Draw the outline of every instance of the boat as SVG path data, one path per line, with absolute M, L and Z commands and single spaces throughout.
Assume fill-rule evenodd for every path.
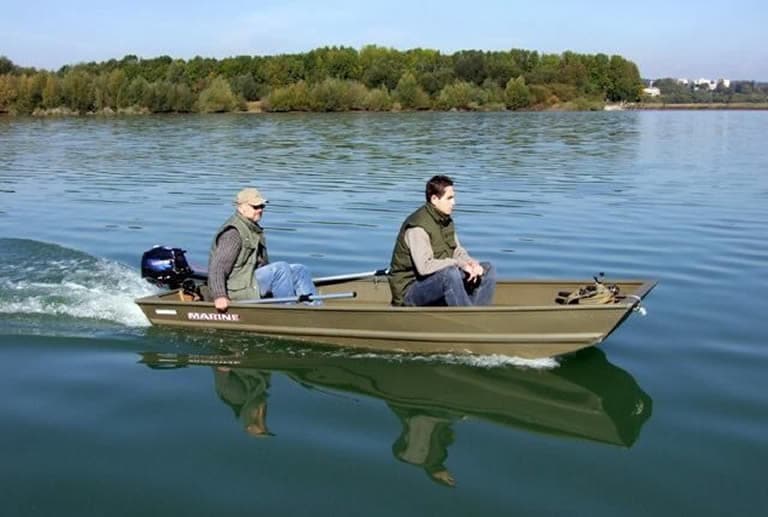
M 223 401 L 238 409 L 245 400 L 267 400 L 267 390 L 279 389 L 280 384 L 270 387 L 269 377 L 274 374 L 284 375 L 303 388 L 381 400 L 402 420 L 404 430 L 416 422 L 440 420 L 450 424 L 470 419 L 545 435 L 580 439 L 630 448 L 638 438 L 642 427 L 652 414 L 652 399 L 638 384 L 631 374 L 608 361 L 603 351 L 594 348 L 581 353 L 577 360 L 566 360 L 554 368 L 535 369 L 508 365 L 489 368 L 437 361 L 342 354 L 298 349 L 292 343 L 287 351 L 272 343 L 264 347 L 233 347 L 225 353 L 143 352 L 139 361 L 154 369 L 175 369 L 185 367 L 213 367 L 217 388 Z M 225 390 L 227 382 L 237 382 L 237 390 Z M 235 398 L 222 395 L 234 392 L 241 395 Z M 282 411 L 273 407 L 269 412 Z
M 264 299 L 232 303 L 226 313 L 218 312 L 211 301 L 200 300 L 190 277 L 204 278 L 205 274 L 194 274 L 183 259 L 183 250 L 172 248 L 175 252 L 161 266 L 173 271 L 159 275 L 143 262 L 142 273 L 146 278 L 177 288 L 161 293 L 135 300 L 153 325 L 199 329 L 225 329 L 329 345 L 400 353 L 501 355 L 535 358 L 558 356 L 600 344 L 635 311 L 641 310 L 640 302 L 656 285 L 655 281 L 641 279 L 615 280 L 608 284 L 601 278 L 591 280 L 502 280 L 498 282 L 492 305 L 464 307 L 395 307 L 390 304 L 391 296 L 385 270 L 315 279 L 322 305 L 309 305 L 301 302 L 310 300 L 306 297 L 291 299 Z M 602 293 L 609 297 L 598 299 Z

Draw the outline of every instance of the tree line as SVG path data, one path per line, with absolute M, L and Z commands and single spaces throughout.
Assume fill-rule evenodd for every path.
M 0 55 L 0 111 L 14 114 L 142 112 L 160 113 L 221 112 L 243 110 L 250 101 L 260 101 L 262 109 L 269 111 L 426 110 L 504 110 L 561 108 L 566 109 L 600 109 L 605 102 L 635 101 L 639 99 L 643 85 L 636 64 L 617 55 L 565 53 L 546 54 L 520 49 L 501 51 L 462 50 L 449 55 L 430 49 L 400 50 L 372 45 L 358 49 L 347 47 L 322 47 L 305 53 L 268 56 L 241 56 L 219 59 L 196 57 L 187 61 L 166 56 L 145 59 L 132 55 L 107 61 L 67 65 L 56 71 L 20 67 Z
M 768 103 L 768 83 L 761 83 L 753 81 L 733 81 L 727 86 L 722 82 L 718 83 L 716 88 L 712 90 L 705 86 L 697 86 L 692 82 L 684 83 L 672 78 L 655 79 L 652 84 L 661 91 L 658 97 L 643 99 L 647 102 L 670 103 L 670 104 L 691 103 Z

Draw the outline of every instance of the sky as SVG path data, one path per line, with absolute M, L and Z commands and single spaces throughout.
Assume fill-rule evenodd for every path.
M 66 64 L 122 58 L 129 53 L 146 59 L 164 55 L 187 60 L 197 55 L 219 59 L 239 55 L 268 55 L 303 52 L 319 47 L 344 45 L 359 49 L 367 43 L 404 50 L 420 47 L 448 53 L 467 49 L 490 50 L 526 49 L 547 53 L 573 52 L 619 54 L 637 64 L 644 79 L 670 77 L 768 81 L 768 1 L 743 0 L 736 3 L 710 0 L 578 1 L 454 0 L 388 0 L 376 2 L 337 0 L 232 1 L 224 0 L 160 0 L 111 3 L 102 1 L 36 1 L 0 0 L 0 53 L 18 65 L 54 70 Z

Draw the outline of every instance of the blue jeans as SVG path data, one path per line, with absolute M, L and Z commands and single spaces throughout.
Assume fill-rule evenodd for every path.
M 310 272 L 303 264 L 290 264 L 282 262 L 272 262 L 256 269 L 254 275 L 262 297 L 270 294 L 275 298 L 293 297 L 305 294 L 317 294 Z
M 488 262 L 481 262 L 484 272 L 478 283 L 468 284 L 464 281 L 464 272 L 459 268 L 454 266 L 445 268 L 421 279 L 416 280 L 407 290 L 404 297 L 405 306 L 431 306 L 438 305 L 457 306 L 488 305 L 492 303 L 496 282 L 495 268 Z

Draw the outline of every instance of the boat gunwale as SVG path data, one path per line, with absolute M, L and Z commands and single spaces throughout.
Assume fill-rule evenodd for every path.
M 314 306 L 297 303 L 275 304 L 251 304 L 239 302 L 230 303 L 230 309 L 267 310 L 331 311 L 360 312 L 383 312 L 428 313 L 433 311 L 437 313 L 452 313 L 456 312 L 470 314 L 481 312 L 556 311 L 613 310 L 620 309 L 629 310 L 633 308 L 656 286 L 657 282 L 652 280 L 643 281 L 637 280 L 619 280 L 613 283 L 635 283 L 642 282 L 633 292 L 626 295 L 623 301 L 609 304 L 539 305 L 498 305 L 476 306 L 420 306 L 416 307 L 394 306 L 383 303 L 372 303 L 362 302 L 368 306 L 362 306 L 354 301 L 346 302 L 337 301 L 333 303 Z M 138 305 L 155 305 L 185 307 L 214 307 L 214 302 L 173 300 L 166 300 L 162 298 L 182 291 L 180 289 L 146 296 L 135 300 Z M 568 281 L 547 280 L 545 281 L 506 281 L 510 283 L 550 283 L 556 285 L 567 283 L 576 283 L 580 281 Z

